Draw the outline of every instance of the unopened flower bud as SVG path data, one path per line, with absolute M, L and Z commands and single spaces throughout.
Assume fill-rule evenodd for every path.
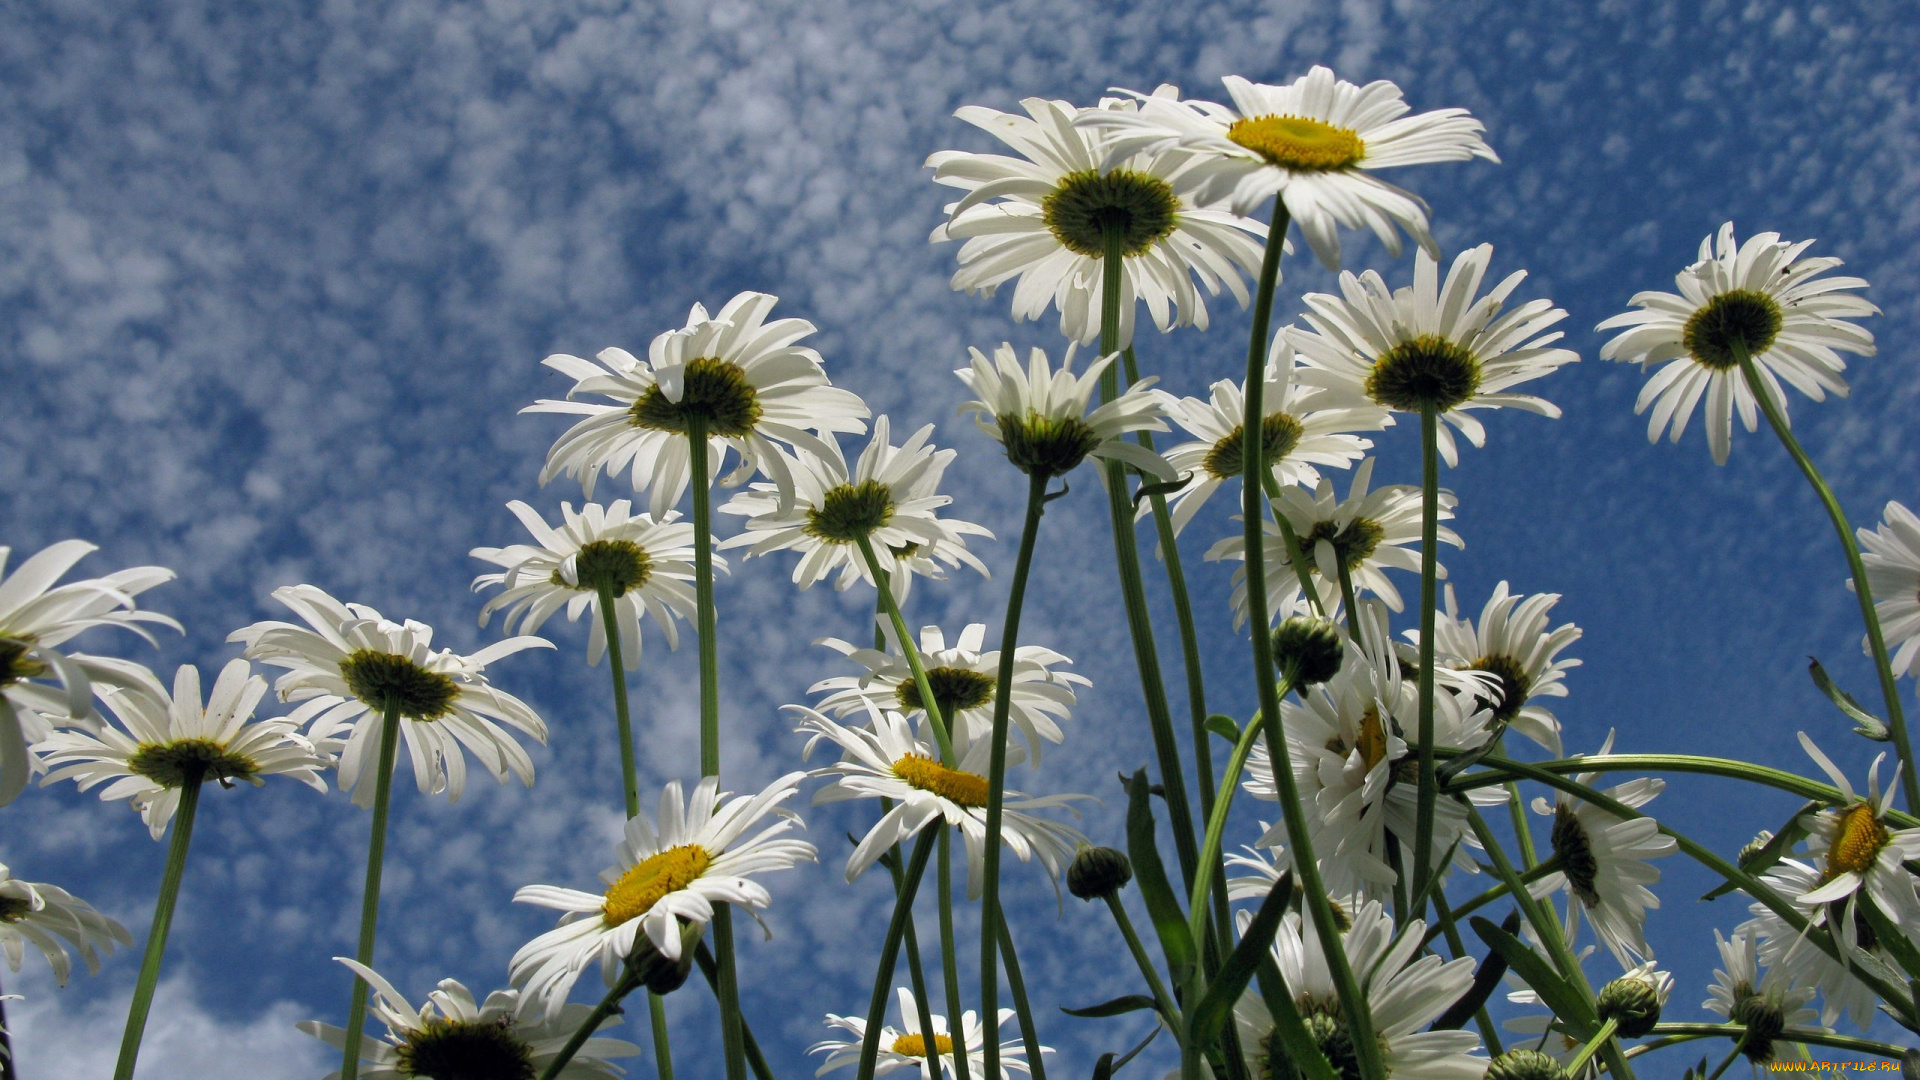
M 1602 988 L 1597 999 L 1597 1012 L 1602 1021 L 1615 1020 L 1617 1034 L 1624 1038 L 1640 1038 L 1650 1033 L 1659 1020 L 1665 997 L 1664 988 L 1671 984 L 1671 977 L 1663 972 L 1652 971 L 1650 964 L 1611 981 Z
M 1072 895 L 1087 901 L 1116 894 L 1130 881 L 1132 874 L 1130 863 L 1125 854 L 1113 848 L 1084 846 L 1076 854 L 1067 872 L 1067 888 Z
M 1566 1072 L 1552 1056 L 1534 1049 L 1519 1048 L 1504 1053 L 1492 1061 L 1485 1075 L 1485 1080 L 1566 1080 Z
M 1756 1064 L 1764 1065 L 1773 1061 L 1775 1054 L 1774 1040 L 1783 1033 L 1785 1020 L 1781 1008 L 1758 995 L 1750 995 L 1738 1001 L 1732 1011 L 1731 1019 L 1745 1026 L 1746 1033 L 1742 1048 L 1743 1055 Z
M 637 935 L 634 952 L 628 957 L 627 964 L 648 991 L 660 995 L 668 994 L 682 986 L 690 975 L 696 949 L 704 933 L 705 925 L 680 920 L 678 924 L 681 941 L 680 955 L 677 960 L 669 959 L 659 952 L 649 936 L 643 932 Z
M 1275 665 L 1283 673 L 1291 669 L 1297 686 L 1302 688 L 1328 681 L 1341 669 L 1345 648 L 1338 626 L 1329 620 L 1313 616 L 1293 616 L 1283 621 L 1272 633 L 1272 652 Z
M 1772 841 L 1774 834 L 1769 830 L 1761 830 L 1754 839 L 1742 848 L 1738 854 L 1737 860 L 1740 865 L 1745 866 L 1758 856 L 1768 843 Z

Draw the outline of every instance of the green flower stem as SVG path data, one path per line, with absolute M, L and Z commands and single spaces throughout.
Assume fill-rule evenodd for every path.
M 1587 1063 L 1603 1047 L 1613 1042 L 1613 1038 L 1618 1022 L 1616 1018 L 1609 1018 L 1604 1021 L 1594 1037 L 1587 1042 L 1571 1061 L 1563 1067 L 1568 1076 L 1581 1076 Z
M 1126 467 L 1117 460 L 1104 461 L 1104 476 L 1116 560 L 1125 610 L 1175 844 L 1184 882 L 1191 883 L 1195 876 L 1197 851 L 1194 824 L 1151 625 L 1138 554 L 1133 513 L 1129 499 Z M 1119 352 L 1119 297 L 1124 267 L 1120 234 L 1108 229 L 1105 239 L 1101 328 L 1101 354 Z M 1102 400 L 1115 401 L 1122 391 L 1118 370 L 1110 364 L 1101 377 Z
M 1347 958 L 1315 858 L 1306 817 L 1292 771 L 1290 752 L 1283 733 L 1272 655 L 1262 535 L 1262 454 L 1243 453 L 1243 506 L 1247 596 L 1258 704 L 1295 868 L 1345 1016 L 1362 1077 L 1375 1080 L 1386 1076 L 1367 1004 Z M 1264 412 L 1264 361 L 1280 258 L 1290 218 L 1282 198 L 1276 193 L 1255 303 L 1248 352 L 1243 432 L 1259 432 Z
M 355 958 L 358 963 L 371 968 L 374 953 L 379 901 L 393 772 L 400 731 L 399 702 L 390 700 L 384 705 L 378 745 L 374 800 L 363 895 L 359 938 Z M 359 1063 L 359 1051 L 365 1023 L 368 984 L 357 976 L 353 981 L 344 1046 L 340 1080 L 355 1080 Z
M 1198 876 L 1191 890 L 1189 908 L 1189 931 L 1195 941 L 1201 940 L 1208 912 L 1204 899 L 1211 886 L 1215 866 L 1220 860 L 1224 833 L 1234 790 L 1256 738 L 1262 730 L 1261 718 L 1256 715 L 1243 729 L 1230 755 L 1222 781 L 1222 790 L 1228 794 L 1217 802 L 1209 819 L 1202 849 Z M 1282 686 L 1277 696 L 1282 698 L 1292 689 L 1295 673 L 1290 671 L 1283 675 Z
M 887 997 L 900 947 L 911 912 L 914 896 L 936 843 L 936 831 L 944 828 L 942 824 L 935 822 L 922 829 L 910 856 L 903 882 L 897 892 L 895 909 L 882 945 L 881 955 L 871 993 L 856 1080 L 872 1080 L 880 1046 L 879 1042 L 884 1020 Z
M 1739 1056 L 1746 1043 L 1744 1032 L 1741 1037 L 1737 1039 L 1732 1047 L 1720 1063 L 1707 1078 L 1707 1080 L 1718 1080 Z
M 1282 535 L 1289 559 L 1289 564 L 1314 613 L 1324 618 L 1326 613 L 1319 591 L 1311 579 L 1312 564 L 1296 532 L 1281 507 L 1281 485 L 1269 469 L 1261 472 L 1262 488 L 1272 506 L 1274 519 Z M 1348 622 L 1352 624 L 1352 605 L 1349 599 Z
M 1510 894 L 1509 883 L 1503 882 L 1469 899 L 1458 907 L 1451 909 L 1449 916 L 1427 932 L 1423 940 L 1423 948 L 1453 922 Z M 1516 879 L 1523 884 L 1531 884 L 1559 870 L 1561 865 L 1557 855 L 1518 874 Z
M 1449 909 L 1443 888 L 1435 888 L 1431 895 L 1440 927 L 1447 940 L 1449 948 L 1456 958 L 1468 955 L 1457 927 L 1458 919 L 1465 909 Z M 1497 1029 L 1484 1005 L 1475 1012 L 1475 1020 L 1491 1057 L 1499 1057 L 1504 1051 Z M 1423 947 L 1433 938 L 1430 931 L 1423 943 Z
M 997 929 L 1003 920 L 999 896 L 999 881 L 1005 778 L 1011 689 L 1016 665 L 1016 648 L 1025 592 L 1046 497 L 1047 475 L 1036 474 L 1030 477 L 1026 511 L 999 644 L 999 661 L 993 710 L 983 864 L 983 893 L 980 972 L 981 980 L 980 1014 L 989 1026 L 998 1014 Z M 983 1046 L 983 1076 L 991 1078 L 999 1077 L 999 1043 L 990 1033 Z M 963 1062 L 956 1070 L 960 1080 L 967 1078 Z M 957 1063 L 965 1052 L 956 1044 Z
M 539 1076 L 538 1080 L 554 1080 L 605 1020 L 610 1015 L 618 1011 L 622 1000 L 642 985 L 641 979 L 629 968 L 623 968 L 621 977 L 593 1009 Z
M 5 1016 L 4 1001 L 0 1001 L 0 1080 L 16 1080 L 13 1055 L 13 1049 L 6 1025 Z
M 774 1080 L 771 1069 L 760 1049 L 750 1026 L 743 1017 L 741 1029 L 748 1063 L 758 1080 Z M 695 961 L 717 1002 L 719 991 L 719 965 L 703 938 L 695 943 Z M 660 1000 L 656 995 L 653 1000 Z
M 911 988 L 915 996 L 919 1031 L 927 1038 L 931 1038 L 933 1030 L 931 1018 L 930 1004 L 912 912 L 909 907 L 903 934 L 903 944 L 907 957 Z M 903 887 L 904 873 L 900 864 L 900 848 L 897 843 L 889 850 L 889 857 L 883 860 L 893 881 L 896 897 L 900 895 Z M 936 1053 L 928 1059 L 931 1066 L 931 1080 L 941 1080 L 942 1070 Z M 881 801 L 883 813 L 890 812 L 894 804 L 892 800 L 882 796 Z
M 948 728 L 932 689 L 917 647 L 917 639 L 909 633 L 904 618 L 888 585 L 869 538 L 862 535 L 857 542 L 865 562 L 879 585 L 878 596 L 891 623 L 915 681 L 916 689 L 928 718 L 942 757 L 942 764 L 949 768 L 957 768 L 958 762 Z
M 1131 954 L 1147 983 L 1169 1030 L 1184 1043 L 1185 1027 L 1178 1007 L 1164 985 L 1156 968 L 1144 949 L 1117 891 L 1106 894 L 1104 898 L 1129 948 Z
M 1425 887 L 1430 875 L 1439 871 L 1431 863 L 1435 802 L 1438 792 L 1434 753 L 1434 664 L 1437 567 L 1438 491 L 1437 412 L 1430 403 L 1421 410 L 1423 479 L 1422 494 L 1421 600 L 1420 621 L 1417 737 L 1418 787 L 1412 876 L 1417 890 Z M 1423 903 L 1415 913 L 1416 917 L 1425 911 Z
M 1920 787 L 1897 684 L 1854 532 L 1838 500 L 1790 430 L 1786 419 L 1763 386 L 1744 340 L 1736 336 L 1731 344 L 1748 387 L 1755 396 L 1767 420 L 1820 499 L 1841 542 L 1875 663 L 1887 714 L 1887 725 L 1902 768 L 1903 792 L 1909 812 L 1920 813 Z
M 998 939 L 1006 973 L 1033 1080 L 1045 1080 L 1042 1050 L 1033 1016 L 1010 931 L 1003 920 L 998 926 Z M 999 1030 L 997 1023 L 989 1023 L 989 1043 L 997 1040 L 991 1036 Z M 997 1017 L 997 1013 L 984 1013 L 981 1015 Z
M 962 1016 L 963 1006 L 957 968 L 957 951 L 954 931 L 951 860 L 951 839 L 953 831 L 937 819 L 932 823 L 938 834 L 937 904 L 945 998 L 949 1017 Z M 955 1080 L 967 1080 L 969 1073 L 968 1055 L 962 1038 L 953 1043 Z M 983 927 L 983 934 L 991 942 L 990 932 Z
M 668 1027 L 664 1006 L 664 997 L 649 991 L 648 996 L 649 1016 L 658 1080 L 673 1080 L 673 1069 Z
M 1904 1051 L 1901 1047 L 1868 1039 L 1798 1028 L 1787 1027 L 1774 1041 L 1804 1043 L 1874 1055 L 1897 1060 Z M 1653 1031 L 1662 1045 L 1674 1045 L 1684 1041 L 1708 1038 L 1741 1038 L 1747 1029 L 1736 1023 L 1720 1024 L 1662 1023 L 1655 1024 Z M 1632 1057 L 1656 1048 L 1651 1042 L 1629 1049 L 1627 1056 Z
M 185 770 L 158 897 L 115 1071 L 115 1080 L 132 1080 L 134 1070 L 158 977 L 189 848 L 204 770 L 190 766 Z M 6 1062 L 11 1073 L 12 1061 L 10 1056 Z
M 1357 616 L 1357 600 L 1352 583 L 1350 571 L 1343 560 L 1336 560 L 1342 599 L 1346 609 L 1346 623 L 1349 635 L 1364 653 L 1366 646 L 1363 628 Z

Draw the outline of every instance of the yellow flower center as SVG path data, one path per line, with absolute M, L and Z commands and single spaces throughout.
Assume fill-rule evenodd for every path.
M 1368 772 L 1385 758 L 1388 745 L 1387 731 L 1377 708 L 1369 706 L 1363 716 L 1358 735 L 1357 747 Z
M 1842 812 L 1827 853 L 1827 865 L 1822 877 L 1823 883 L 1848 872 L 1864 873 L 1873 866 L 1876 856 L 1889 840 L 1889 832 L 1877 819 L 1871 806 L 1862 801 Z
M 905 1056 L 925 1058 L 927 1054 L 924 1037 L 918 1034 L 907 1034 L 898 1036 L 890 1048 L 891 1052 Z M 950 1035 L 938 1034 L 934 1036 L 935 1053 L 949 1056 L 954 1051 Z
M 1355 166 L 1365 154 L 1365 144 L 1355 131 L 1313 119 L 1289 115 L 1267 115 L 1240 119 L 1228 128 L 1227 139 L 1258 154 L 1272 164 L 1286 169 L 1315 172 L 1340 170 Z
M 988 801 L 988 784 L 986 778 L 976 774 L 950 769 L 924 755 L 909 754 L 893 762 L 892 768 L 896 776 L 915 788 L 933 793 L 963 807 L 985 807 Z
M 704 874 L 712 862 L 712 856 L 699 845 L 689 844 L 670 848 L 647 858 L 626 871 L 606 892 L 603 913 L 606 926 L 611 928 L 643 915 L 655 904 L 670 893 L 684 889 Z

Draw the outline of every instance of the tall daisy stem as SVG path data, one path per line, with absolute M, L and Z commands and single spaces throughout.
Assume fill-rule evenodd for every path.
M 1037 473 L 1030 477 L 1027 506 L 999 647 L 999 661 L 993 713 L 985 827 L 981 940 L 981 1015 L 991 1028 L 993 1018 L 998 1015 L 998 932 L 1003 917 L 999 897 L 1001 842 L 1011 688 L 1015 673 L 1018 632 L 1027 582 L 1045 502 L 1048 476 Z M 990 1079 L 999 1075 L 999 1046 L 997 1037 L 988 1037 L 983 1048 L 983 1075 Z M 960 1080 L 965 1080 L 965 1066 L 959 1068 Z
M 355 959 L 361 966 L 372 967 L 393 773 L 400 732 L 399 701 L 389 699 L 383 707 L 374 781 L 375 791 L 362 905 L 360 930 Z M 368 984 L 357 976 L 352 985 L 340 1080 L 355 1080 L 360 1058 L 360 1045 L 365 1025 Z
M 554 1080 L 598 1029 L 607 1017 L 618 1011 L 620 1002 L 642 985 L 641 979 L 629 969 L 623 969 L 621 977 L 589 1014 L 539 1076 L 538 1080 Z
M 1281 504 L 1282 488 L 1270 469 L 1261 470 L 1262 488 L 1272 506 L 1273 516 L 1287 550 L 1290 568 L 1295 575 L 1301 589 L 1314 613 L 1325 618 L 1325 609 L 1319 590 L 1313 583 L 1310 576 L 1312 566 L 1296 531 L 1283 511 Z M 1353 605 L 1349 596 L 1347 619 L 1350 629 L 1353 625 Z M 1345 569 L 1342 563 L 1341 572 L 1344 579 Z
M 1605 1020 L 1598 1031 L 1564 1067 L 1565 1073 L 1570 1076 L 1581 1075 L 1586 1065 L 1601 1048 L 1612 1042 L 1618 1023 L 1617 1019 L 1610 1018 Z
M 925 1042 L 932 1044 L 935 1036 L 931 1019 L 930 1004 L 912 911 L 909 907 L 904 927 L 903 942 L 908 964 L 910 985 L 915 998 L 918 1028 Z M 892 879 L 897 898 L 903 887 L 904 873 L 900 864 L 900 849 L 897 843 L 884 861 Z M 937 1053 L 928 1059 L 931 1065 L 930 1080 L 941 1080 L 942 1071 Z M 883 812 L 892 810 L 893 801 L 882 796 Z M 903 1022 L 910 1018 L 903 1017 Z
M 1920 815 L 1920 787 L 1896 680 L 1855 535 L 1837 499 L 1791 431 L 1788 422 L 1762 381 L 1744 341 L 1736 337 L 1731 344 L 1747 385 L 1783 446 L 1803 473 L 1824 506 L 1845 553 L 1885 703 L 1888 728 L 1900 762 L 1904 797 L 1909 811 Z
M 1179 1009 L 1163 983 L 1157 969 L 1145 950 L 1117 892 L 1108 892 L 1104 898 L 1129 948 L 1131 954 L 1149 987 L 1167 1026 L 1178 1036 L 1183 1036 L 1184 1026 Z
M 1227 795 L 1217 802 L 1209 819 L 1201 853 L 1199 875 L 1194 884 L 1189 906 L 1189 931 L 1195 941 L 1200 940 L 1206 921 L 1205 893 L 1211 888 L 1211 879 L 1220 857 L 1232 794 L 1256 739 L 1262 729 L 1260 718 L 1256 716 L 1242 731 L 1232 751 L 1221 782 L 1221 790 Z M 1297 672 L 1289 671 L 1283 677 L 1283 685 L 1276 696 L 1283 698 L 1292 688 Z
M 1247 601 L 1250 621 L 1255 682 L 1263 729 L 1299 881 L 1349 1029 L 1361 1077 L 1378 1080 L 1386 1075 L 1372 1024 L 1372 1014 L 1351 968 L 1313 850 L 1311 834 L 1292 769 L 1290 751 L 1284 735 L 1272 655 L 1264 559 L 1261 472 L 1265 470 L 1261 454 L 1243 453 L 1243 518 L 1247 576 Z M 1280 259 L 1290 218 L 1282 198 L 1276 193 L 1255 304 L 1248 352 L 1243 432 L 1258 432 L 1264 415 L 1264 363 Z
M 1438 791 L 1434 753 L 1434 664 L 1437 568 L 1438 491 L 1437 412 L 1430 402 L 1421 409 L 1422 459 L 1422 514 L 1421 593 L 1418 694 L 1418 784 L 1412 878 L 1417 892 L 1424 889 L 1435 868 L 1430 864 L 1435 810 Z M 1413 914 L 1418 917 L 1424 914 L 1424 901 Z
M 948 1017 L 962 1016 L 964 1011 L 957 968 L 957 950 L 953 922 L 951 829 L 945 828 L 943 820 L 936 818 L 931 824 L 938 834 L 937 907 L 945 997 Z M 969 1072 L 968 1056 L 963 1038 L 953 1042 L 955 1080 L 968 1080 Z M 983 936 L 990 935 L 990 929 L 983 924 Z
M 998 928 L 998 936 L 1010 990 L 1027 1055 L 1032 1080 L 1046 1080 L 1042 1050 L 1010 931 L 1003 919 Z M 997 1032 L 997 1024 L 992 1024 L 991 1030 Z
M 132 1080 L 137 1059 L 159 973 L 174 910 L 185 867 L 203 775 L 203 770 L 189 768 L 184 776 L 158 898 L 115 1070 L 115 1080 Z M 10 1057 L 7 1069 L 13 1070 Z
M 888 992 L 916 892 L 936 843 L 936 831 L 945 827 L 937 820 L 921 830 L 909 859 L 903 880 L 897 892 L 895 908 L 885 936 L 870 999 L 855 1080 L 872 1080 L 879 1050 Z
M 869 570 L 879 584 L 878 595 L 893 628 L 914 679 L 916 688 L 932 729 L 945 766 L 949 768 L 957 767 L 958 761 L 945 719 L 935 697 L 914 637 L 908 631 L 904 618 L 892 593 L 869 538 L 862 536 L 857 542 Z

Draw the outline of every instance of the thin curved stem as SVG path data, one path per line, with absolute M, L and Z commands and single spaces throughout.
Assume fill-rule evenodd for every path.
M 1903 792 L 1909 812 L 1920 813 L 1920 788 L 1898 688 L 1856 538 L 1841 505 L 1795 437 L 1778 406 L 1764 386 L 1744 340 L 1736 335 L 1731 344 L 1747 385 L 1775 433 L 1821 501 L 1840 540 L 1848 565 L 1880 684 L 1887 714 L 1887 726 L 1902 765 Z
M 379 738 L 375 792 L 362 903 L 360 930 L 355 959 L 363 966 L 372 967 L 393 771 L 400 732 L 398 701 L 388 701 L 384 706 Z M 366 982 L 356 976 L 351 994 L 340 1080 L 356 1080 L 359 1061 L 359 1050 L 364 1030 L 368 989 Z
M 945 827 L 941 819 L 935 818 L 931 825 L 938 833 L 937 907 L 944 986 L 948 1017 L 962 1016 L 964 1011 L 957 968 L 957 952 L 953 920 L 951 856 L 951 839 L 953 830 Z M 963 1039 L 953 1041 L 955 1080 L 968 1080 L 969 1072 L 968 1054 Z M 983 935 L 991 932 L 984 926 Z
M 1511 893 L 1509 883 L 1503 882 L 1473 897 L 1458 907 L 1452 908 L 1449 917 L 1455 921 Z M 1560 862 L 1557 855 L 1518 874 L 1517 879 L 1523 884 L 1530 884 L 1560 869 Z M 1445 921 L 1427 931 L 1422 943 L 1424 948 L 1441 932 Z
M 1128 946 L 1130 952 L 1149 987 L 1168 1028 L 1184 1042 L 1184 1026 L 1179 1009 L 1145 950 L 1117 892 L 1108 892 L 1104 898 Z
M 915 682 L 915 686 L 932 729 L 945 767 L 956 768 L 958 761 L 947 724 L 934 694 L 917 646 L 917 639 L 908 632 L 907 625 L 882 571 L 869 538 L 861 535 L 856 542 L 870 571 L 879 584 L 878 597 L 892 625 Z
M 1421 595 L 1418 694 L 1418 787 L 1412 876 L 1418 891 L 1424 889 L 1431 873 L 1435 873 L 1431 858 L 1435 805 L 1438 793 L 1434 753 L 1434 665 L 1437 568 L 1438 489 L 1437 412 L 1430 402 L 1421 409 L 1422 453 L 1422 512 Z M 1424 902 L 1414 914 L 1418 916 L 1424 913 Z
M 944 827 L 938 820 L 923 828 L 910 856 L 904 879 L 897 892 L 895 909 L 885 937 L 870 999 L 856 1080 L 872 1080 L 878 1054 L 887 996 L 906 924 L 910 918 L 913 899 L 935 845 L 935 831 Z
M 135 1067 L 160 969 L 172 918 L 182 880 L 204 772 L 190 767 L 183 780 L 163 875 L 138 979 L 131 1004 L 115 1071 L 115 1080 L 131 1080 Z M 9 1056 L 7 1069 L 13 1069 Z
M 1262 731 L 1261 717 L 1255 716 L 1244 728 L 1231 753 L 1222 781 L 1222 789 L 1229 794 L 1217 803 L 1209 818 L 1201 852 L 1199 875 L 1192 887 L 1189 905 L 1189 932 L 1195 941 L 1201 940 L 1207 914 L 1205 895 L 1211 887 L 1215 865 L 1220 861 L 1224 834 L 1233 791 L 1256 738 Z M 1283 675 L 1283 686 L 1277 695 L 1283 697 L 1293 686 L 1293 672 Z
M 1324 618 L 1326 613 L 1319 589 L 1312 581 L 1311 572 L 1313 567 L 1301 542 L 1282 506 L 1282 487 L 1269 468 L 1261 471 L 1262 488 L 1272 508 L 1273 516 L 1288 554 L 1289 565 L 1314 614 Z M 1353 619 L 1352 605 L 1349 600 L 1348 620 L 1351 627 Z
M 1905 1051 L 1901 1047 L 1869 1039 L 1798 1028 L 1788 1027 L 1775 1037 L 1775 1041 L 1805 1043 L 1896 1059 Z M 1673 1023 L 1661 1022 L 1655 1025 L 1652 1034 L 1660 1036 L 1665 1046 L 1705 1038 L 1740 1038 L 1747 1029 L 1736 1023 L 1720 1024 Z M 1642 1044 L 1627 1052 L 1632 1057 L 1656 1048 L 1650 1044 Z
M 1032 1080 L 1045 1080 L 1042 1050 L 1010 930 L 1003 920 L 999 925 L 997 934 L 1000 944 L 1001 954 L 1028 1059 Z M 997 1023 L 989 1025 L 992 1031 L 997 1032 L 998 1027 Z M 986 1073 L 990 1078 L 996 1074 Z
M 918 1029 L 925 1041 L 932 1042 L 934 1035 L 930 1009 L 930 1001 L 923 969 L 912 911 L 910 906 L 907 911 L 902 943 L 907 957 L 911 988 L 915 997 Z M 897 901 L 903 888 L 904 872 L 899 862 L 901 850 L 897 842 L 890 850 L 888 858 L 884 860 L 893 882 Z M 939 1058 L 936 1054 L 929 1057 L 930 1080 L 941 1080 L 942 1072 Z M 881 801 L 883 813 L 891 811 L 894 801 L 882 796 Z
M 1604 1047 L 1612 1042 L 1618 1026 L 1618 1018 L 1608 1018 L 1602 1024 L 1598 1031 L 1564 1067 L 1565 1073 L 1570 1076 L 1582 1075 L 1587 1062 Z
M 641 979 L 630 969 L 623 969 L 621 977 L 589 1014 L 542 1072 L 537 1080 L 554 1080 L 598 1029 L 608 1016 L 617 1011 L 622 1000 L 641 986 Z

